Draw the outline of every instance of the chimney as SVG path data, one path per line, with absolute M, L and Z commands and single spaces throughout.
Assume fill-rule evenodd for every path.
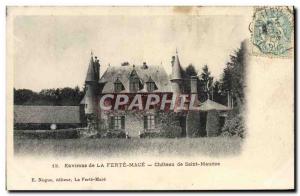
M 197 94 L 198 93 L 197 88 L 197 76 L 191 76 L 190 81 L 190 90 L 191 94 Z
M 120 66 L 129 66 L 129 62 L 124 62 L 120 64 L 122 65 Z
M 148 66 L 146 62 L 143 62 L 143 69 L 147 69 L 148 67 Z

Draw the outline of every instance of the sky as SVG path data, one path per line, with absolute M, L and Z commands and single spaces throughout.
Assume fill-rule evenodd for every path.
M 241 31 L 247 29 L 248 24 L 243 23 L 243 17 L 231 16 L 219 16 L 155 15 L 133 15 L 129 16 L 123 15 L 67 16 L 32 16 L 16 16 L 13 23 L 14 49 L 14 87 L 18 89 L 25 88 L 37 91 L 47 88 L 77 87 L 83 87 L 91 51 L 100 59 L 101 73 L 104 73 L 108 66 L 120 66 L 122 62 L 127 61 L 131 64 L 140 65 L 145 61 L 149 65 L 163 65 L 167 73 L 171 73 L 171 59 L 177 49 L 182 67 L 187 67 L 191 62 L 199 72 L 206 63 L 215 79 L 219 79 L 231 53 L 240 47 L 240 43 L 248 36 Z

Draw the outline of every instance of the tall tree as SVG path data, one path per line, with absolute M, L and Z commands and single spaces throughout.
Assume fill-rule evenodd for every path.
M 190 85 L 190 80 L 192 76 L 197 76 L 198 74 L 197 70 L 196 69 L 193 64 L 189 64 L 187 68 L 184 71 L 184 85 L 185 93 L 189 93 L 190 91 L 191 86 Z
M 239 136 L 243 138 L 245 136 L 244 115 L 244 109 L 245 97 L 244 93 L 245 85 L 245 75 L 246 63 L 245 54 L 246 52 L 245 43 L 243 42 L 238 50 L 234 52 L 234 54 L 230 56 L 230 60 L 227 64 L 226 68 L 224 70 L 223 75 L 221 81 L 223 94 L 231 93 L 234 103 L 233 108 L 229 113 L 224 126 L 222 130 L 224 135 L 235 135 Z
M 193 64 L 189 64 L 187 68 L 185 70 L 185 74 L 190 77 L 193 76 L 197 76 L 198 74 L 198 73 L 195 68 Z
M 212 98 L 213 82 L 213 77 L 211 76 L 211 72 L 209 70 L 207 65 L 204 65 L 204 66 L 200 75 L 200 82 L 199 87 L 200 92 L 199 92 L 202 98 L 199 100 L 203 100 L 202 101 L 207 99 L 211 99 Z
M 245 47 L 244 43 L 242 43 L 240 48 L 236 51 L 235 51 L 233 55 L 230 56 L 230 60 L 227 64 L 226 68 L 224 69 L 223 74 L 221 81 L 222 85 L 222 94 L 224 95 L 228 93 L 230 93 L 231 94 L 234 101 L 234 106 L 239 106 L 243 104 L 244 102 L 244 98 L 245 78 L 244 74 L 245 68 L 245 60 L 244 56 L 245 52 Z
M 221 82 L 217 81 L 215 81 L 212 88 L 213 88 L 213 95 L 212 100 L 222 104 L 225 105 L 227 104 L 227 97 L 222 94 L 222 86 Z

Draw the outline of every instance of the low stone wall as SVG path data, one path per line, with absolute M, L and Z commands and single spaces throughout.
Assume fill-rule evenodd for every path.
M 24 139 L 68 139 L 79 138 L 80 136 L 80 134 L 78 130 L 76 129 L 62 129 L 58 130 L 14 130 L 14 138 L 19 139 L 17 138 Z

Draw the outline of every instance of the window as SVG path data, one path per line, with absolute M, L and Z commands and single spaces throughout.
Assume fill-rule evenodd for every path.
M 130 75 L 129 81 L 130 81 L 129 87 L 129 91 L 132 92 L 136 92 L 140 90 L 140 80 L 135 69 L 134 68 Z
M 117 93 L 122 91 L 123 89 L 122 88 L 122 84 L 120 83 L 115 83 L 114 86 L 115 92 Z
M 153 92 L 155 89 L 155 83 L 153 82 L 148 82 L 147 85 L 147 91 L 149 92 Z
M 139 79 L 137 78 L 132 78 L 130 81 L 130 92 L 137 92 L 139 89 Z
M 116 130 L 125 129 L 125 116 L 112 116 L 111 119 L 110 125 L 111 129 Z
M 114 91 L 117 93 L 122 92 L 120 91 L 124 90 L 123 85 L 119 79 L 117 79 L 114 84 Z
M 146 83 L 147 85 L 147 90 L 148 92 L 152 92 L 157 89 L 157 87 L 155 83 L 151 77 L 151 75 L 149 79 Z
M 153 115 L 146 115 L 148 116 L 144 116 L 144 129 L 151 130 L 151 129 L 155 129 L 155 116 Z
M 121 129 L 121 116 L 115 116 L 114 119 L 114 124 L 113 128 L 119 130 L 117 129 Z

